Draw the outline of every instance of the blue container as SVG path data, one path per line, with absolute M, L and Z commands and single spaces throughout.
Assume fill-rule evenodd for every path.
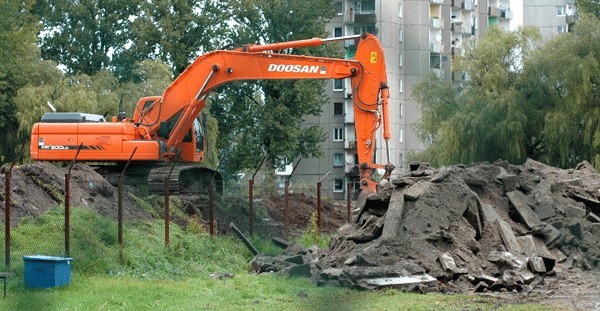
M 71 269 L 71 262 L 74 258 L 62 257 L 56 257 L 40 255 L 35 255 L 33 256 L 23 256 L 24 264 L 24 281 L 26 286 L 32 288 L 48 288 L 65 285 L 70 283 Z

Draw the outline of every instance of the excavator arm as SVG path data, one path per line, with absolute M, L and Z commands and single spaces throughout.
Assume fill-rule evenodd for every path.
M 176 157 L 179 146 L 191 127 L 194 120 L 203 109 L 206 97 L 210 91 L 221 85 L 235 81 L 256 80 L 309 79 L 334 79 L 351 78 L 358 155 L 360 164 L 361 188 L 373 193 L 376 189 L 376 183 L 371 180 L 372 169 L 383 168 L 386 172 L 384 177 L 389 177 L 393 167 L 389 162 L 385 165 L 378 165 L 373 161 L 376 144 L 375 136 L 379 127 L 383 125 L 383 136 L 386 142 L 391 138 L 388 120 L 388 101 L 389 95 L 383 50 L 375 36 L 369 34 L 353 37 L 360 40 L 353 60 L 280 54 L 266 51 L 319 45 L 332 40 L 318 38 L 265 45 L 250 45 L 234 51 L 216 51 L 200 56 L 167 88 L 161 97 L 133 116 L 139 125 L 140 135 L 155 138 L 163 120 L 169 120 L 177 115 L 177 120 L 166 140 L 166 151 L 162 157 Z

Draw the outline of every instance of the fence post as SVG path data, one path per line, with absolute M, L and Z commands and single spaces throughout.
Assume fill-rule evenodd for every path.
M 254 179 L 260 168 L 265 160 L 267 156 L 266 154 L 262 159 L 260 163 L 257 167 L 252 177 L 249 181 L 249 232 L 250 236 L 254 236 L 254 218 L 253 201 L 253 197 Z
M 125 165 L 121 173 L 118 177 L 118 241 L 120 248 L 119 256 L 122 261 L 123 258 L 123 216 L 122 195 L 123 181 L 124 175 L 137 149 L 137 145 L 133 151 Z
M 352 186 L 352 182 L 347 182 L 347 223 L 350 223 L 351 221 L 351 202 Z
M 288 219 L 289 197 L 289 182 L 293 175 L 301 160 L 301 157 L 296 163 L 293 168 L 292 171 L 288 177 L 286 178 L 284 186 L 284 233 L 286 237 L 289 235 L 288 226 Z
M 321 225 L 321 188 L 323 180 L 330 174 L 330 170 L 318 181 L 317 186 L 317 227 L 320 234 L 322 230 Z
M 65 256 L 68 257 L 70 256 L 70 181 L 71 171 L 83 146 L 82 142 L 78 147 L 77 151 L 73 159 L 73 160 L 69 166 L 68 171 L 65 175 L 65 229 L 64 227 L 65 233 Z
M 171 175 L 175 165 L 175 163 L 173 163 L 165 181 L 165 206 L 164 216 L 165 222 L 165 247 L 169 248 L 170 242 L 170 188 L 169 190 L 170 186 L 169 184 Z
M 10 238 L 11 232 L 10 227 L 11 195 L 12 189 L 11 191 L 11 186 L 12 170 L 16 163 L 16 161 L 11 164 L 11 165 L 5 173 L 5 264 L 7 271 L 10 271 L 10 264 L 11 266 L 10 257 L 11 250 L 10 245 Z

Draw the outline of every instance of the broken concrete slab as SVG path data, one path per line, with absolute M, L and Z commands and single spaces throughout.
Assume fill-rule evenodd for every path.
M 531 235 L 527 235 L 523 236 L 517 237 L 517 241 L 518 241 L 521 247 L 521 252 L 529 257 L 538 256 L 549 258 L 554 258 L 549 251 L 544 242 L 540 239 Z
M 492 223 L 497 221 L 500 217 L 496 211 L 491 205 L 486 203 L 482 203 L 481 206 L 481 215 L 482 217 L 484 222 Z
M 535 226 L 541 223 L 537 216 L 529 206 L 529 201 L 528 197 L 518 190 L 506 193 L 507 198 L 508 197 L 511 204 L 514 208 L 520 218 L 529 229 L 531 229 Z
M 525 266 L 525 262 L 521 259 L 509 252 L 499 251 L 490 251 L 487 257 L 488 261 L 496 263 L 498 265 L 502 265 L 510 267 L 515 270 L 519 270 Z
M 501 219 L 498 219 L 497 222 L 499 230 L 500 235 L 504 244 L 509 252 L 517 254 L 521 252 L 521 248 L 513 231 L 509 224 L 505 221 Z
M 312 276 L 311 271 L 310 265 L 308 264 L 303 264 L 299 265 L 295 265 L 290 267 L 285 268 L 278 272 L 279 274 L 284 275 L 290 277 L 304 277 L 309 278 Z
M 297 255 L 295 256 L 290 256 L 286 258 L 283 259 L 284 261 L 299 265 L 304 264 L 304 260 L 302 255 Z
M 537 273 L 543 273 L 547 272 L 546 267 L 542 258 L 538 256 L 534 256 L 528 259 L 528 266 L 531 271 Z
M 596 223 L 600 223 L 600 217 L 593 213 L 589 213 L 586 218 L 589 222 Z
M 579 222 L 577 222 L 568 226 L 569 232 L 576 238 L 582 241 L 584 232 L 582 224 Z
M 567 257 L 563 252 L 556 248 L 554 248 L 549 250 L 551 257 L 552 258 L 557 262 L 561 263 L 565 261 L 567 258 Z
M 442 167 L 431 179 L 430 181 L 435 183 L 440 182 L 448 176 L 450 175 L 450 173 L 451 169 L 448 167 Z
M 463 215 L 464 217 L 475 230 L 476 234 L 475 239 L 480 239 L 482 232 L 482 228 L 483 226 L 480 214 L 481 204 L 478 196 L 475 192 L 471 191 L 471 195 L 466 201 L 467 205 L 467 209 L 465 211 Z
M 533 210 L 540 220 L 545 220 L 555 216 L 556 214 L 553 204 L 552 204 L 548 202 L 543 202 L 533 205 Z
M 398 191 L 394 191 L 391 196 L 388 208 L 385 219 L 385 225 L 384 223 L 381 239 L 387 241 L 392 240 L 397 238 L 398 234 L 400 234 L 401 224 L 404 206 L 404 196 L 402 192 Z
M 569 204 L 562 206 L 562 210 L 567 218 L 584 218 L 586 215 L 586 210 L 577 206 Z
M 443 269 L 447 272 L 453 272 L 457 270 L 457 267 L 451 254 L 447 252 L 439 255 L 439 260 Z
M 291 245 L 291 242 L 288 241 L 278 237 L 274 237 L 271 239 L 274 244 L 279 247 L 285 249 Z
M 430 287 L 435 287 L 438 283 L 436 279 L 426 274 L 421 275 L 406 276 L 388 277 L 384 277 L 368 279 L 360 280 L 363 282 L 378 289 L 385 288 L 405 289 L 408 286 L 415 284 L 422 284 L 426 285 Z
M 477 186 L 482 187 L 487 185 L 488 184 L 486 180 L 481 178 L 472 177 L 468 177 L 464 179 L 464 181 L 465 183 L 470 186 Z
M 431 183 L 432 182 L 426 181 L 420 181 L 415 184 L 404 191 L 404 198 L 407 200 L 416 200 L 430 187 Z
M 552 247 L 556 241 L 557 242 L 561 237 L 561 235 L 560 231 L 550 224 L 539 224 L 539 225 L 535 227 L 532 231 L 534 235 L 540 237 L 547 246 Z

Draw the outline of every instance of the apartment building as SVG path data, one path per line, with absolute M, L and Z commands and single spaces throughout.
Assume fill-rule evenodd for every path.
M 513 7 L 517 5 L 522 13 L 513 20 L 514 26 L 534 26 L 538 27 L 542 35 L 543 41 L 548 41 L 558 34 L 570 32 L 575 22 L 577 12 L 575 0 L 514 0 Z
M 384 48 L 390 92 L 389 110 L 392 139 L 389 143 L 390 160 L 396 167 L 394 174 L 400 174 L 407 170 L 407 157 L 412 153 L 422 151 L 427 145 L 418 138 L 415 127 L 421 115 L 419 104 L 411 96 L 411 87 L 431 73 L 441 78 L 452 79 L 458 83 L 465 79 L 465 75 L 453 71 L 452 63 L 455 56 L 460 55 L 463 45 L 481 36 L 489 25 L 497 25 L 508 30 L 512 14 L 508 0 L 365 0 L 361 1 L 333 0 L 338 14 L 328 23 L 327 29 L 333 38 L 369 32 L 376 34 Z M 329 82 L 327 94 L 332 102 L 323 108 L 321 116 L 307 119 L 306 124 L 319 124 L 327 137 L 321 147 L 323 154 L 321 158 L 303 159 L 294 174 L 292 183 L 315 184 L 322 179 L 322 192 L 326 197 L 334 199 L 345 199 L 347 182 L 353 183 L 354 190 L 358 189 L 358 170 L 352 101 L 349 81 L 335 80 Z M 387 154 L 381 133 L 379 134 L 376 158 L 377 163 L 387 163 Z M 347 56 L 352 56 L 353 42 L 349 41 L 344 45 Z

